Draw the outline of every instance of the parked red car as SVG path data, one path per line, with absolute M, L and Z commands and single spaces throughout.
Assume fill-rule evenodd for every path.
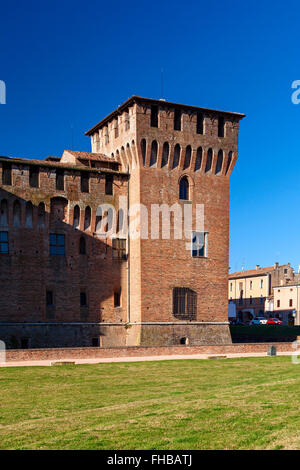
M 280 325 L 282 325 L 282 321 L 277 318 L 270 318 L 267 320 L 267 324 Z

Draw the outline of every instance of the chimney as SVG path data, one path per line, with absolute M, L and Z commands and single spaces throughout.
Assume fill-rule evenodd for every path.
M 279 263 L 277 262 L 275 262 L 274 267 L 274 269 L 278 269 Z
M 298 274 L 300 274 L 300 263 L 298 266 Z
M 260 265 L 256 265 L 256 270 L 259 270 L 260 269 Z

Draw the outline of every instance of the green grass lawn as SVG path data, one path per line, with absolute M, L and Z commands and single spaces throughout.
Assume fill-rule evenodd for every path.
M 211 449 L 300 449 L 300 365 L 292 365 L 290 357 L 250 358 L 210 360 L 188 360 L 46 367 L 0 368 L 1 397 L 0 422 L 0 449 Z

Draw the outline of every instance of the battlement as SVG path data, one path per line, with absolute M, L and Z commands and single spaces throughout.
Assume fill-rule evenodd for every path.
M 133 96 L 86 133 L 91 139 L 92 152 L 101 152 L 121 161 L 124 170 L 129 170 L 146 167 L 184 170 L 222 175 L 230 175 L 237 157 L 239 122 L 245 115 L 238 113 L 216 110 Z

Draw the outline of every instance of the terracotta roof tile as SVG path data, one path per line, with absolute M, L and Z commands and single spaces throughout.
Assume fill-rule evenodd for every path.
M 72 155 L 81 160 L 85 160 L 102 161 L 110 162 L 120 164 L 117 160 L 104 154 L 98 153 L 94 153 L 79 151 L 67 150 L 65 151 L 69 153 Z
M 230 273 L 229 275 L 229 279 L 241 278 L 246 277 L 257 276 L 262 274 L 266 274 L 273 271 L 274 270 L 274 266 L 269 266 L 271 267 L 265 267 L 257 269 L 246 270 L 238 272 Z

